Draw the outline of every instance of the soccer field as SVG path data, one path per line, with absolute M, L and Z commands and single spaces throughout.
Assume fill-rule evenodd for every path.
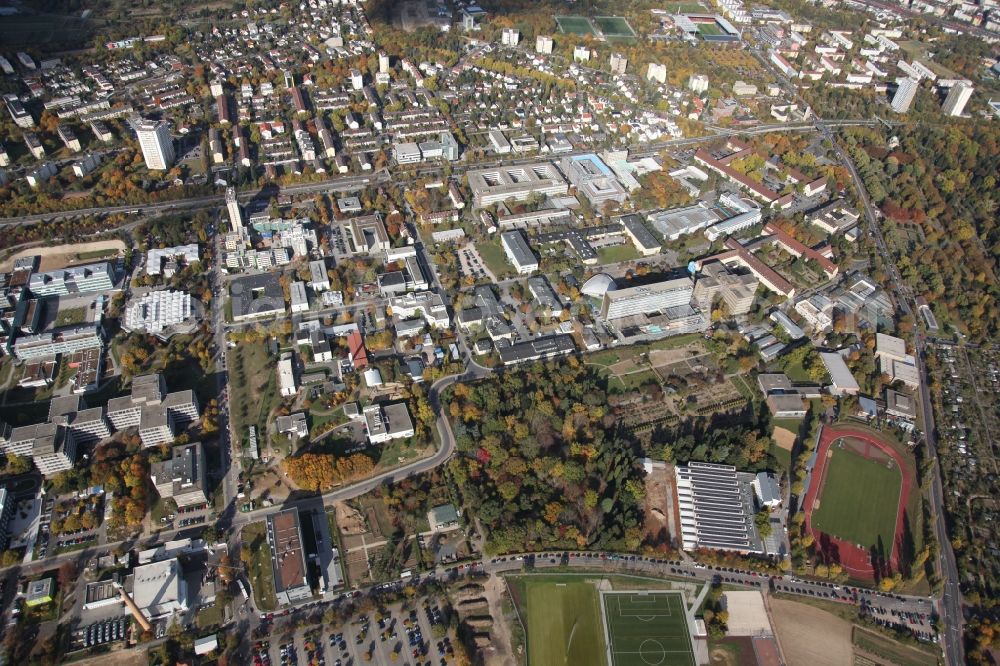
M 529 663 L 550 666 L 605 666 L 605 654 L 597 591 L 592 583 L 581 580 L 571 580 L 561 583 L 529 579 L 524 584 L 528 615 L 527 620 Z
M 812 512 L 811 522 L 814 529 L 866 548 L 876 545 L 880 538 L 885 549 L 891 552 L 895 538 L 897 513 L 901 489 L 902 475 L 897 466 L 887 466 L 886 462 L 868 459 L 855 452 L 839 447 L 835 442 L 819 495 L 820 507 Z
M 597 26 L 604 35 L 610 37 L 634 37 L 635 33 L 625 18 L 612 16 L 610 17 L 597 17 L 593 19 L 593 23 Z
M 609 640 L 612 666 L 696 666 L 683 597 L 679 592 L 604 592 L 601 596 Z
M 595 33 L 590 22 L 586 17 L 578 16 L 561 16 L 555 18 L 561 32 L 570 34 L 585 35 L 591 35 Z
M 714 23 L 698 23 L 697 26 L 700 34 L 710 36 L 718 36 L 723 34 L 722 30 Z

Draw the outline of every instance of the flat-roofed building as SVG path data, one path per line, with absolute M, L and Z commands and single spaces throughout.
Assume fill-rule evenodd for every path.
M 356 252 L 369 253 L 383 252 L 390 249 L 391 243 L 386 229 L 379 213 L 370 215 L 352 218 L 348 224 L 351 240 Z
M 29 291 L 36 296 L 80 294 L 110 291 L 114 289 L 114 272 L 109 262 L 70 267 L 47 272 L 31 274 L 28 285 Z
M 167 394 L 165 381 L 160 374 L 151 374 L 133 378 L 131 395 L 109 399 L 105 413 L 115 430 L 122 430 L 136 426 L 144 447 L 154 446 L 172 441 L 176 436 L 199 418 L 200 410 L 196 396 L 192 390 L 184 390 Z
M 689 550 L 704 548 L 734 551 L 742 553 L 763 553 L 763 545 L 754 526 L 754 515 L 753 492 L 750 480 L 754 475 L 740 475 L 734 466 L 692 461 L 685 465 L 675 466 L 675 486 L 681 525 L 683 548 Z
M 384 404 L 374 404 L 364 408 L 363 413 L 367 430 L 368 439 L 371 444 L 379 444 L 398 439 L 412 437 L 415 433 L 413 423 L 405 403 L 404 402 Z
M 594 208 L 598 208 L 610 200 L 621 204 L 628 196 L 627 191 L 615 177 L 613 172 L 596 154 L 585 154 L 583 155 L 567 156 L 562 159 L 561 168 L 570 182 L 576 187 L 579 193 L 586 197 Z
M 290 508 L 266 517 L 267 540 L 271 551 L 271 563 L 276 597 L 279 605 L 286 605 L 312 597 L 306 573 L 306 559 L 304 550 L 299 512 L 296 508 Z
M 329 275 L 324 260 L 316 260 L 309 263 L 310 275 L 309 287 L 315 292 L 330 291 L 330 286 Z
M 913 422 L 916 418 L 917 414 L 916 402 L 912 396 L 890 389 L 886 389 L 885 408 L 885 413 L 890 416 Z
M 277 366 L 279 394 L 284 397 L 290 397 L 295 395 L 297 391 L 297 387 L 295 379 L 294 365 L 292 355 L 289 351 L 282 354 Z
M 604 295 L 601 310 L 601 317 L 606 321 L 639 314 L 645 314 L 664 311 L 668 308 L 690 304 L 693 294 L 693 284 L 690 277 L 681 277 L 652 283 L 607 291 Z
M 528 288 L 530 292 L 539 306 L 548 311 L 550 316 L 557 318 L 561 316 L 563 312 L 563 304 L 545 276 L 535 276 L 528 279 Z
M 752 307 L 759 281 L 755 275 L 749 272 L 737 273 L 721 262 L 713 261 L 703 265 L 694 285 L 693 297 L 700 310 L 707 313 L 711 311 L 712 304 L 716 297 L 720 298 L 732 316 L 741 316 L 747 314 Z
M 639 215 L 631 214 L 626 215 L 621 218 L 622 227 L 625 234 L 632 242 L 639 254 L 643 256 L 651 256 L 657 254 L 661 249 L 661 245 L 647 228 Z
M 892 381 L 902 381 L 909 386 L 915 387 L 920 385 L 920 374 L 916 364 L 916 360 L 914 356 L 906 352 L 906 344 L 901 338 L 877 332 L 876 339 L 875 357 L 881 372 L 889 376 Z
M 538 270 L 538 259 L 530 247 L 524 233 L 520 230 L 512 230 L 501 233 L 501 243 L 507 257 L 519 274 L 529 274 Z
M 481 208 L 510 199 L 525 200 L 534 193 L 542 194 L 548 196 L 566 194 L 568 186 L 565 180 L 553 164 L 544 162 L 530 164 L 505 166 L 483 169 L 471 170 L 467 172 L 469 186 L 473 193 L 474 207 Z
M 847 205 L 843 199 L 837 199 L 810 213 L 806 217 L 806 221 L 829 234 L 844 232 L 856 226 L 860 218 L 860 213 L 855 209 Z
M 6 453 L 31 458 L 43 476 L 48 477 L 72 468 L 77 456 L 77 443 L 69 427 L 60 424 L 47 422 L 33 425 L 19 427 L 11 430 L 9 439 L 0 441 L 0 448 Z
M 16 338 L 13 347 L 14 354 L 19 360 L 30 361 L 49 358 L 59 354 L 69 354 L 90 349 L 101 349 L 104 342 L 99 324 L 94 323 L 33 335 L 26 335 Z
M 207 504 L 205 464 L 204 452 L 200 441 L 189 444 L 173 447 L 171 458 L 161 462 L 153 462 L 150 467 L 150 478 L 161 498 L 173 498 L 179 508 Z
M 135 567 L 131 579 L 131 596 L 138 609 L 149 619 L 157 619 L 188 610 L 189 606 L 188 588 L 178 558 L 172 558 Z
M 831 378 L 830 393 L 834 395 L 856 395 L 860 390 L 859 386 L 841 354 L 836 352 L 821 352 L 820 357 L 826 368 Z
M 539 338 L 501 347 L 498 349 L 502 362 L 506 365 L 511 365 L 571 354 L 576 351 L 576 345 L 571 335 L 565 334 L 558 334 Z
M 290 309 L 292 313 L 300 313 L 309 311 L 309 302 L 307 293 L 305 283 L 300 281 L 294 281 L 289 285 L 290 305 Z
M 147 292 L 127 305 L 121 327 L 128 332 L 146 332 L 166 339 L 172 331 L 192 318 L 192 298 L 187 292 L 169 290 Z

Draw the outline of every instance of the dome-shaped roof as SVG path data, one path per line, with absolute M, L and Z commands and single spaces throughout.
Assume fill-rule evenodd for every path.
M 606 292 L 616 290 L 617 286 L 613 278 L 609 275 L 605 273 L 600 273 L 593 276 L 585 282 L 581 290 L 584 295 L 590 296 L 596 298 L 603 298 Z

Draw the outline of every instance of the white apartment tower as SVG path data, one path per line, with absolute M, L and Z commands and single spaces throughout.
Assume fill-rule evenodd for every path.
M 625 74 L 627 63 L 627 59 L 623 54 L 615 53 L 610 56 L 610 68 L 612 73 L 617 74 Z
M 891 108 L 897 113 L 904 113 L 908 112 L 916 93 L 918 86 L 918 81 L 912 78 L 907 77 L 898 80 L 896 91 L 891 102 Z
M 512 46 L 517 46 L 520 40 L 520 34 L 518 29 L 514 28 L 504 28 L 501 37 L 503 45 Z
M 151 170 L 167 170 L 172 166 L 175 156 L 172 140 L 168 124 L 164 121 L 142 120 L 135 125 L 138 138 L 147 168 Z
M 379 72 L 385 74 L 389 73 L 390 61 L 388 54 L 383 51 L 379 53 Z
M 553 39 L 549 36 L 540 35 L 536 37 L 536 52 L 540 54 L 552 54 L 553 48 Z
M 943 111 L 945 115 L 952 116 L 959 116 L 963 113 L 964 109 L 974 90 L 972 86 L 964 82 L 958 82 L 950 90 L 943 104 Z

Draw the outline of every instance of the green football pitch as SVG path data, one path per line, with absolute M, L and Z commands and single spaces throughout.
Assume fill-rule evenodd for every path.
M 621 17 L 610 16 L 608 17 L 596 17 L 592 20 L 604 35 L 610 37 L 634 37 L 635 33 L 629 24 L 627 20 Z
M 902 479 L 900 470 L 894 465 L 890 467 L 883 461 L 871 460 L 835 444 L 832 448 L 832 458 L 828 461 L 824 480 L 819 492 L 820 507 L 812 512 L 811 522 L 814 529 L 866 548 L 876 545 L 880 538 L 884 547 L 891 550 L 895 540 L 896 522 Z
M 555 18 L 561 32 L 570 34 L 585 35 L 590 35 L 594 34 L 594 30 L 589 19 L 581 16 L 560 16 Z
M 678 592 L 603 592 L 601 597 L 610 645 L 611 666 L 696 666 L 683 597 Z
M 552 582 L 553 578 L 535 579 L 529 577 L 524 582 L 528 616 L 527 620 L 529 664 L 549 666 L 605 666 L 605 652 L 600 622 L 600 615 L 597 590 L 590 582 L 565 577 L 566 582 Z
M 698 30 L 702 35 L 713 36 L 718 36 L 723 34 L 722 30 L 714 23 L 696 23 Z

